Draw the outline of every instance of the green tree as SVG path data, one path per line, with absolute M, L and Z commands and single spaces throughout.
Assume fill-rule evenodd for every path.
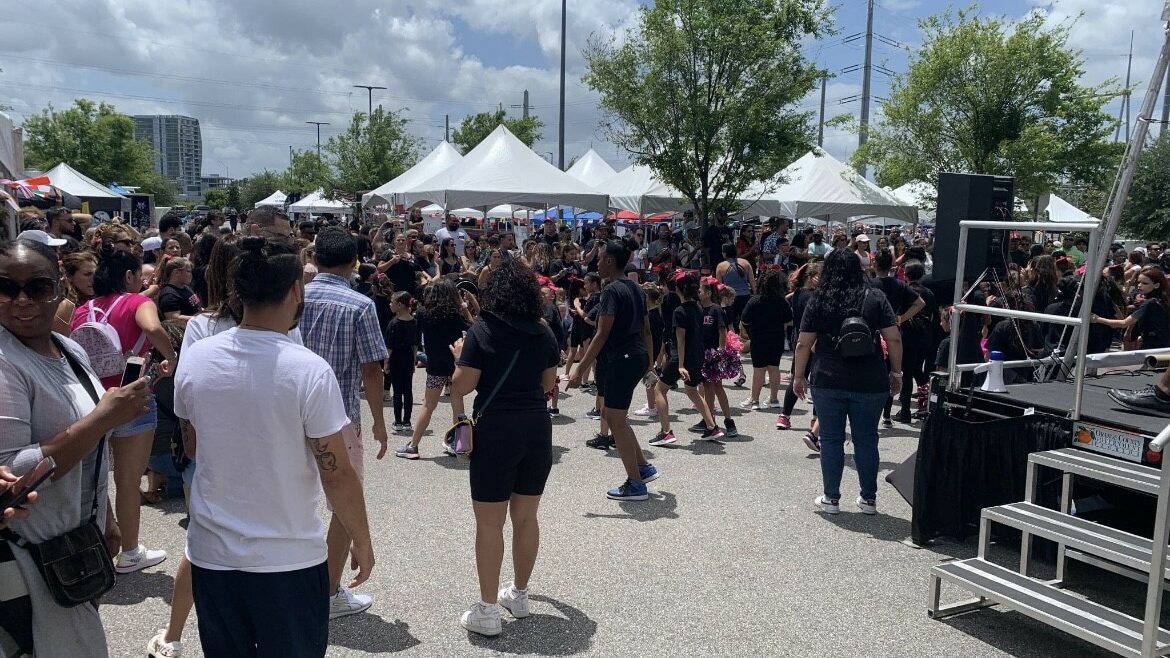
M 1170 165 L 1170 131 L 1162 131 L 1159 137 L 1147 145 L 1140 156 L 1137 169 L 1122 216 L 1120 232 L 1127 237 L 1150 240 L 1165 240 L 1170 233 Z
M 240 209 L 240 204 L 241 200 L 240 191 L 238 184 L 232 184 L 228 189 L 227 207 L 238 210 Z
M 421 140 L 407 132 L 407 119 L 397 112 L 387 112 L 379 107 L 371 115 L 356 113 L 346 131 L 329 139 L 325 149 L 332 157 L 332 163 L 337 172 L 337 182 L 339 187 L 349 192 L 361 192 L 370 190 L 400 175 L 418 160 Z
M 504 109 L 493 112 L 485 112 L 466 116 L 452 134 L 452 143 L 459 145 L 464 155 L 472 150 L 500 125 L 504 125 L 521 141 L 530 147 L 542 138 L 543 121 L 533 115 L 526 118 L 508 118 Z
M 203 203 L 212 209 L 217 211 L 228 206 L 228 191 L 224 188 L 209 189 L 203 196 Z
M 713 210 L 734 208 L 734 200 L 755 180 L 767 180 L 810 148 L 813 142 L 812 115 L 795 110 L 796 103 L 812 90 L 822 72 L 802 55 L 802 41 L 828 33 L 832 19 L 822 0 L 661 0 L 641 8 L 640 20 L 620 44 L 614 40 L 592 40 L 584 53 L 589 69 L 583 81 L 601 94 L 602 128 L 611 141 L 630 152 L 637 163 L 649 166 L 661 179 L 681 192 L 693 205 L 704 225 Z
M 265 170 L 263 172 L 253 175 L 239 182 L 240 189 L 238 210 L 252 209 L 256 203 L 266 198 L 279 189 L 283 183 L 283 174 Z
M 154 194 L 154 205 L 167 207 L 174 205 L 177 201 L 177 193 L 174 183 L 154 171 L 150 171 L 138 178 L 137 185 L 140 192 Z
M 919 21 L 924 43 L 912 56 L 907 72 L 894 78 L 878 124 L 872 128 L 867 144 L 854 155 L 855 162 L 874 164 L 880 184 L 894 186 L 913 180 L 932 180 L 940 170 L 1015 176 L 1017 196 L 1030 201 L 1060 184 L 1100 186 L 1115 170 L 1123 149 L 1108 142 L 1116 121 L 1102 109 L 1119 91 L 1112 80 L 1093 88 L 1079 83 L 1084 71 L 1084 55 L 1068 46 L 1070 23 L 1047 27 L 1043 13 L 1034 12 L 1020 22 L 998 17 L 982 18 L 971 8 L 953 15 L 948 12 Z
M 314 150 L 295 151 L 291 158 L 290 166 L 281 176 L 280 188 L 287 194 L 298 193 L 305 194 L 310 193 L 320 188 L 329 193 L 333 187 L 333 178 L 331 169 L 328 162 Z
M 125 185 L 143 185 L 153 171 L 153 150 L 147 142 L 134 139 L 134 122 L 131 117 L 117 112 L 114 107 L 105 103 L 96 104 L 86 99 L 75 99 L 73 107 L 58 112 L 51 106 L 26 120 L 23 125 L 25 155 L 31 166 L 43 169 L 65 162 L 87 176 L 103 184 L 115 182 Z

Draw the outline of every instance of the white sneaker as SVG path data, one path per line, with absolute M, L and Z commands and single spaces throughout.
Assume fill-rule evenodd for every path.
M 751 410 L 760 410 L 760 405 L 758 401 L 759 400 L 747 399 L 741 402 L 739 406 L 744 409 Z
M 517 619 L 529 616 L 530 612 L 529 599 L 527 591 L 521 591 L 515 588 L 514 584 L 500 590 L 498 596 L 498 604 L 502 607 L 508 610 Z
M 148 642 L 147 649 L 148 658 L 181 658 L 182 654 L 182 641 L 165 642 L 165 629 L 160 629 L 156 635 Z
M 121 551 L 115 562 L 115 572 L 125 574 L 131 573 L 154 566 L 164 561 L 167 556 L 166 551 L 158 550 L 148 550 L 140 543 L 134 551 Z
M 856 501 L 857 506 L 863 514 L 870 515 L 876 515 L 877 513 L 876 500 L 867 500 L 859 496 Z
M 634 412 L 635 416 L 652 418 L 657 417 L 657 410 L 649 408 L 648 405 L 643 405 L 641 408 Z
M 839 501 L 831 500 L 827 498 L 822 494 L 814 500 L 814 505 L 821 511 L 830 515 L 835 515 L 840 513 Z
M 339 586 L 337 592 L 329 598 L 329 619 L 333 619 L 363 612 L 372 606 L 373 598 L 367 595 L 355 594 L 345 586 Z
M 783 406 L 779 400 L 769 400 L 767 403 L 767 408 L 770 409 L 780 408 Z
M 464 629 L 484 636 L 496 636 L 500 634 L 502 627 L 499 605 L 492 605 L 481 602 L 477 602 L 461 616 L 460 622 Z

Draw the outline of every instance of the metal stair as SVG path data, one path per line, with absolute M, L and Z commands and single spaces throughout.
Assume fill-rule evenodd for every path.
M 1170 575 L 1166 568 L 1167 544 L 1167 503 L 1170 499 L 1170 477 L 1162 478 L 1159 470 L 1075 449 L 1065 449 L 1031 454 L 1029 460 L 1026 490 L 1029 501 L 988 508 L 982 510 L 977 558 L 939 564 L 931 569 L 928 615 L 938 619 L 998 604 L 1121 655 L 1148 658 L 1170 655 L 1170 632 L 1159 627 L 1163 584 Z M 1163 539 L 1158 542 L 1070 515 L 1072 482 L 1077 477 L 1100 481 L 1159 497 L 1154 536 Z M 1061 589 L 1067 559 L 1077 559 L 1148 582 L 1144 619 L 1131 616 Z M 1022 534 L 1019 572 L 986 561 L 993 523 L 1019 529 Z M 1057 543 L 1057 580 L 1045 581 L 1028 576 L 1031 558 L 1031 543 L 1034 536 Z M 1058 510 L 1037 505 L 1038 469 L 1042 466 L 1061 470 L 1062 492 Z M 941 586 L 944 581 L 976 594 L 975 599 L 940 606 Z

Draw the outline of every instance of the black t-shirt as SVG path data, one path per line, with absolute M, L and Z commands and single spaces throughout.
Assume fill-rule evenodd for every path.
M 704 232 L 702 238 L 702 243 L 704 250 L 709 253 L 707 257 L 710 261 L 709 265 L 713 268 L 722 260 L 722 245 L 728 243 L 733 243 L 731 228 L 724 226 L 720 226 L 713 222 Z
M 665 324 L 661 307 L 649 309 L 647 312 L 649 322 L 653 345 L 654 354 L 650 355 L 652 361 L 656 358 L 662 349 L 663 341 L 663 332 Z
M 674 329 L 674 314 L 676 310 L 682 303 L 681 297 L 675 292 L 668 292 L 664 297 L 661 306 L 661 311 L 663 323 L 662 332 L 662 337 L 663 343 L 669 347 L 673 346 L 675 338 Z
M 870 279 L 871 285 L 883 292 L 897 316 L 905 314 L 914 303 L 919 295 L 905 283 L 891 276 L 875 277 Z
M 390 320 L 385 329 L 385 340 L 386 346 L 390 353 L 390 360 L 396 363 L 400 360 L 414 362 L 413 349 L 420 346 L 418 322 L 414 318 L 405 320 L 395 316 Z
M 449 347 L 455 343 L 469 327 L 467 320 L 462 316 L 437 320 L 428 318 L 425 310 L 416 315 L 418 330 L 423 339 L 423 344 L 427 358 L 426 371 L 428 375 L 441 376 L 450 376 L 454 371 L 455 363 Z
M 199 265 L 192 268 L 192 290 L 203 300 L 207 299 L 208 295 L 206 279 L 206 275 L 207 265 Z
M 782 297 L 771 298 L 760 295 L 755 295 L 747 302 L 742 314 L 741 320 L 747 327 L 750 336 L 753 341 L 762 340 L 780 340 L 784 334 L 784 327 L 793 321 L 793 311 L 787 300 Z
M 551 262 L 548 277 L 555 277 L 563 271 L 568 271 L 557 282 L 558 287 L 567 290 L 573 277 L 582 278 L 586 272 L 585 268 L 577 261 L 570 262 L 558 259 Z
M 1014 361 L 1028 359 L 1027 353 L 1020 342 L 1020 337 L 1017 333 L 1017 325 L 1009 320 L 998 324 L 992 328 L 988 335 L 987 344 L 988 351 L 998 351 L 1003 353 L 1005 361 Z M 1004 368 L 1003 373 L 1003 380 L 1005 384 L 1013 384 L 1034 380 L 1034 371 L 1026 368 Z
M 1137 320 L 1131 331 L 1131 336 L 1136 339 L 1140 337 L 1142 342 L 1141 349 L 1154 349 L 1170 346 L 1170 315 L 1165 307 L 1155 299 L 1147 299 L 1135 310 L 1134 314 Z
M 409 255 L 392 265 L 384 272 L 392 284 L 395 291 L 406 291 L 416 298 L 418 289 L 417 282 L 417 273 L 423 271 L 422 267 Z M 385 262 L 392 258 L 394 254 L 389 254 L 384 258 Z
M 474 413 L 480 413 L 484 401 L 504 375 L 515 354 L 520 353 L 506 380 L 483 413 L 487 415 L 528 412 L 546 412 L 546 402 L 542 379 L 545 370 L 559 366 L 561 354 L 551 330 L 542 323 L 501 317 L 485 311 L 467 332 L 458 365 L 477 369 L 481 372 L 476 388 L 477 395 L 473 407 Z
M 793 294 L 790 304 L 792 311 L 794 325 L 798 332 L 801 325 L 804 313 L 809 302 L 815 294 L 815 291 L 807 288 L 799 288 Z
M 676 352 L 680 358 L 680 364 L 691 372 L 692 377 L 697 377 L 698 370 L 702 365 L 704 358 L 704 353 L 702 335 L 704 316 L 703 310 L 696 301 L 684 301 L 673 311 L 672 324 L 675 330 L 682 328 L 685 332 L 684 338 L 685 344 L 681 346 L 676 346 Z
M 614 318 L 612 327 L 605 343 L 602 347 L 598 359 L 605 362 L 628 355 L 638 355 L 645 354 L 645 345 L 642 334 L 646 317 L 646 308 L 645 293 L 636 283 L 625 277 L 620 277 L 607 284 L 601 292 L 597 308 L 598 316 L 610 316 Z
M 567 348 L 565 329 L 561 319 L 560 311 L 556 304 L 545 305 L 544 317 L 557 342 L 559 349 L 563 350 Z
M 720 335 L 726 326 L 726 322 L 725 315 L 722 308 L 717 304 L 713 304 L 703 308 L 703 317 L 702 340 L 704 350 L 719 348 Z
M 820 339 L 825 336 L 835 336 L 846 318 L 857 314 L 858 309 L 869 327 L 876 335 L 880 330 L 896 325 L 895 314 L 884 293 L 872 286 L 862 301 L 858 292 L 859 301 L 845 311 L 830 312 L 822 301 L 815 298 L 810 301 L 804 313 L 800 328 L 801 333 L 814 333 L 818 335 L 810 380 L 814 386 L 861 393 L 870 392 L 875 393 L 889 391 L 888 370 L 876 337 L 874 352 L 868 356 L 844 359 L 828 341 Z
M 167 313 L 176 311 L 185 316 L 193 316 L 198 314 L 202 309 L 199 298 L 191 288 L 181 288 L 167 283 L 159 293 L 158 304 L 160 315 L 164 318 Z
M 923 299 L 924 306 L 914 317 L 902 324 L 901 328 L 903 335 L 907 338 L 925 342 L 930 340 L 933 335 L 933 329 L 939 322 L 939 310 L 936 298 L 931 290 L 927 288 L 910 286 L 910 290 Z

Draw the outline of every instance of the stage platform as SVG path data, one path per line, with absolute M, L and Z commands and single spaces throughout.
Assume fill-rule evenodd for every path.
M 1127 371 L 1085 378 L 1082 405 L 1082 421 L 1123 429 L 1152 438 L 1170 423 L 1170 419 L 1134 412 L 1114 402 L 1108 395 L 1109 389 L 1140 389 L 1154 384 L 1162 373 L 1149 371 Z M 1036 412 L 1067 416 L 1071 411 L 1075 395 L 1073 381 L 1008 385 L 1009 392 L 1000 394 L 977 391 L 977 395 L 1009 404 L 1035 407 Z

